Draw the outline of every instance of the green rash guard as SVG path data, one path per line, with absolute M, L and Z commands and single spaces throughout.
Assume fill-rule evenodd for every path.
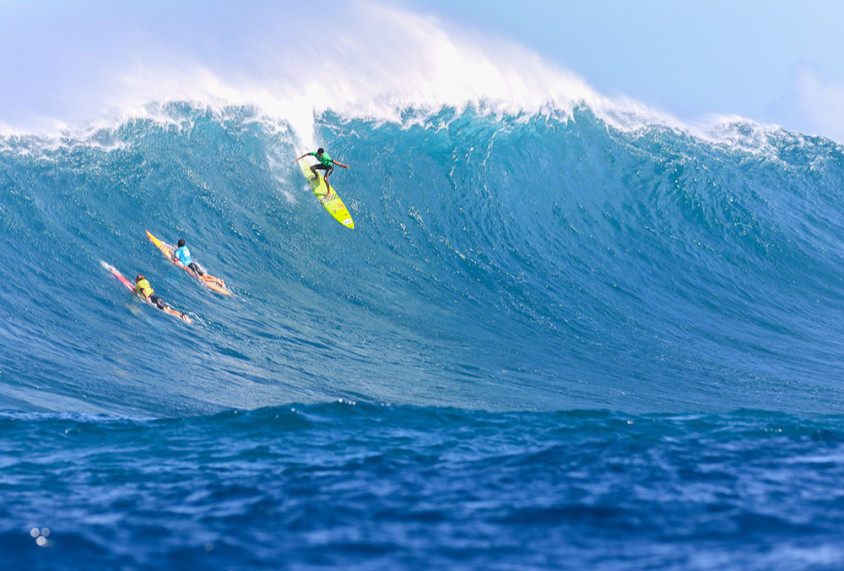
M 327 152 L 323 152 L 321 157 L 317 156 L 317 152 L 312 152 L 308 154 L 317 158 L 320 162 L 322 164 L 326 166 L 332 166 L 333 164 L 331 157 L 329 156 Z

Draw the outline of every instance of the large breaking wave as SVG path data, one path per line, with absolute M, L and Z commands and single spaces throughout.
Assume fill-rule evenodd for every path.
M 332 177 L 355 220 L 354 232 L 332 221 L 308 190 L 292 160 L 303 150 L 300 133 L 287 122 L 269 119 L 252 107 L 212 108 L 174 102 L 148 108 L 146 116 L 64 137 L 5 136 L 0 154 L 0 284 L 3 351 L 0 355 L 0 408 L 170 415 L 337 399 L 499 410 L 597 408 L 637 411 L 722 410 L 739 407 L 838 412 L 842 346 L 841 218 L 838 210 L 844 173 L 841 147 L 828 141 L 740 124 L 714 141 L 659 124 L 624 130 L 589 107 L 509 114 L 476 107 L 399 110 L 396 122 L 325 112 L 316 116 L 313 138 L 352 168 Z M 218 299 L 167 263 L 144 237 L 145 228 L 171 241 L 184 236 L 200 262 L 234 286 L 235 299 Z M 128 275 L 143 271 L 164 300 L 197 318 L 189 328 L 132 299 L 98 263 L 106 260 Z

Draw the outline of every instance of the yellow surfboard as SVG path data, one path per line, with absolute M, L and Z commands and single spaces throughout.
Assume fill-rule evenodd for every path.
M 331 188 L 331 194 L 328 200 L 324 200 L 328 190 L 324 180 L 323 176 L 320 172 L 317 179 L 313 179 L 313 174 L 310 168 L 313 164 L 317 164 L 316 159 L 312 156 L 306 156 L 299 161 L 302 172 L 308 181 L 315 195 L 320 201 L 328 212 L 339 222 L 346 227 L 352 229 L 354 228 L 354 223 L 348 210 L 342 201 L 334 185 Z

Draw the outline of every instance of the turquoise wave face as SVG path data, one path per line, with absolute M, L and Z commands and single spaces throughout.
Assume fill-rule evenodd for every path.
M 0 147 L 0 343 L 0 408 L 173 416 L 342 398 L 367 402 L 503 410 L 605 409 L 640 412 L 752 409 L 837 412 L 841 406 L 842 342 L 841 217 L 839 213 L 844 167 L 842 148 L 827 141 L 773 133 L 755 147 L 710 143 L 660 127 L 632 133 L 617 132 L 583 108 L 569 121 L 545 117 L 492 117 L 448 111 L 402 126 L 324 116 L 317 124 L 317 140 L 350 170 L 336 169 L 331 179 L 356 222 L 353 232 L 336 223 L 317 202 L 292 160 L 302 152 L 291 133 L 240 108 L 221 115 L 183 105 L 170 105 L 167 121 L 136 120 L 74 140 L 6 139 Z M 234 290 L 232 300 L 216 296 L 169 262 L 145 238 L 145 229 L 171 243 L 185 237 L 195 259 Z M 143 272 L 163 300 L 194 318 L 189 327 L 132 297 L 99 263 L 102 259 L 130 277 Z

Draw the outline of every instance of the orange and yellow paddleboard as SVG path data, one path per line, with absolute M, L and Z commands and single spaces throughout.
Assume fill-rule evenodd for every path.
M 173 253 L 176 249 L 172 246 L 162 242 L 147 230 L 146 233 L 148 237 L 153 243 L 165 256 L 169 260 L 186 271 L 190 275 L 197 279 L 201 283 L 208 288 L 217 293 L 231 297 L 232 293 L 219 278 L 207 274 L 200 276 L 174 258 Z

